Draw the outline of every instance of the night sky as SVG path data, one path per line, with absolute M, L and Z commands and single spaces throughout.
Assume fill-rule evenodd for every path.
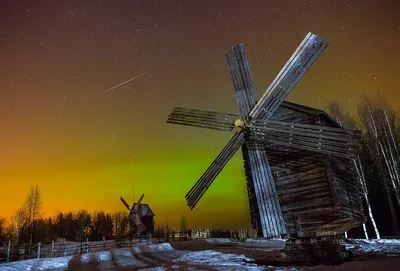
M 185 214 L 190 226 L 244 227 L 249 225 L 248 205 L 240 151 L 232 159 L 194 210 L 190 212 L 183 197 L 231 137 L 231 133 L 168 124 L 164 122 L 174 106 L 238 113 L 224 54 L 231 46 L 244 42 L 258 97 L 262 94 L 308 32 L 319 34 L 331 44 L 290 95 L 288 100 L 324 110 L 330 101 L 337 100 L 348 110 L 354 112 L 362 93 L 372 94 L 379 90 L 396 110 L 400 107 L 400 1 L 342 1 L 223 0 L 191 1 L 172 0 L 158 1 L 87 0 L 61 1 L 3 0 L 0 4 L 0 171 L 1 193 L 0 216 L 11 216 L 23 202 L 30 186 L 38 183 L 42 193 L 43 215 L 55 215 L 57 211 L 100 210 L 111 212 L 125 210 L 119 199 L 120 194 L 130 203 L 134 186 L 136 200 L 142 192 L 156 215 L 156 221 L 177 224 L 181 215 Z M 144 72 L 142 76 L 108 92 L 104 91 Z

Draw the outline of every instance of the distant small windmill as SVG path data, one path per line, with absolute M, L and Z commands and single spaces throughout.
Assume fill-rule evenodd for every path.
M 127 225 L 128 224 L 136 226 L 137 231 L 136 235 L 139 236 L 144 232 L 146 231 L 146 227 L 142 221 L 140 216 L 141 216 L 140 212 L 138 212 L 139 207 L 144 197 L 144 194 L 143 194 L 135 204 L 134 202 L 131 208 L 128 203 L 121 196 L 120 199 L 121 201 L 128 210 L 129 212 L 128 216 L 124 218 L 121 224 L 120 229 L 124 229 Z

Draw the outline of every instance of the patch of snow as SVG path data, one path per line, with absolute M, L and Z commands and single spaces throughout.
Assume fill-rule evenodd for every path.
M 221 244 L 232 243 L 233 241 L 229 238 L 210 238 L 205 240 L 208 241 L 206 242 L 213 244 Z
M 3 271 L 10 271 L 33 270 L 33 271 L 40 270 L 50 270 L 68 268 L 68 263 L 73 256 L 63 256 L 65 257 L 52 258 L 48 258 L 34 259 L 15 262 L 8 263 L 0 265 L 0 270 Z
M 81 257 L 81 264 L 85 264 L 89 263 L 90 259 L 88 254 L 83 254 Z
M 280 238 L 262 239 L 256 239 L 250 238 L 245 240 L 246 243 L 257 243 L 264 244 L 277 243 L 285 245 L 284 244 L 286 243 L 287 239 Z
M 147 252 L 147 253 L 164 251 L 173 250 L 174 250 L 170 244 L 168 243 L 160 243 L 162 244 L 144 245 L 138 245 L 133 247 L 134 252 L 137 253 Z
M 224 270 L 219 267 L 231 267 L 229 268 L 235 267 L 240 269 L 237 270 L 262 270 L 264 269 L 254 264 L 247 264 L 244 262 L 245 260 L 249 261 L 253 259 L 247 258 L 243 255 L 240 255 L 225 253 L 218 252 L 210 250 L 204 250 L 206 251 L 191 252 L 184 255 L 174 260 L 174 262 L 187 262 L 193 264 L 199 265 L 218 266 L 218 270 Z
M 96 252 L 98 261 L 100 262 L 103 261 L 108 261 L 112 259 L 112 255 L 110 251 L 102 251 L 100 252 Z
M 155 268 L 151 268 L 139 269 L 139 271 L 164 271 L 168 270 L 163 267 L 153 267 Z
M 400 254 L 400 239 L 368 239 L 370 240 L 364 239 L 346 239 L 341 241 L 344 246 L 345 244 L 346 249 L 350 250 L 356 253 L 369 253 L 390 254 Z
M 121 249 L 117 249 L 113 251 L 113 259 L 118 266 L 121 267 L 145 267 L 148 265 L 144 263 L 135 258 L 131 251 L 129 249 L 123 248 Z

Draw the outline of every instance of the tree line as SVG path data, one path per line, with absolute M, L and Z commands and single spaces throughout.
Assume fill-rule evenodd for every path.
M 122 221 L 128 215 L 126 211 L 121 212 L 107 213 L 101 211 L 89 212 L 85 210 L 74 212 L 59 213 L 54 217 L 44 217 L 41 212 L 42 204 L 39 188 L 37 184 L 36 186 L 31 187 L 24 203 L 11 218 L 7 222 L 5 218 L 0 218 L 0 245 L 4 245 L 10 240 L 14 247 L 25 246 L 28 250 L 32 249 L 33 245 L 39 242 L 64 241 L 62 240 L 81 242 L 88 240 L 93 241 L 100 241 L 104 237 L 111 239 L 128 234 L 129 230 L 129 225 L 125 225 L 125 227 L 121 229 Z

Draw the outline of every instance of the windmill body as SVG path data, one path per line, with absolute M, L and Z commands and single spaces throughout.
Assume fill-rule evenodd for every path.
M 242 43 L 232 48 L 226 55 L 240 115 L 182 108 L 174 108 L 167 121 L 171 123 L 227 131 L 237 130 L 231 139 L 210 166 L 186 195 L 188 206 L 193 209 L 229 160 L 239 148 L 242 148 L 252 222 L 254 227 L 260 229 L 264 237 L 273 237 L 293 232 L 314 233 L 322 235 L 344 231 L 362 223 L 364 219 L 355 170 L 352 163 L 360 138 L 360 132 L 341 128 L 338 124 L 321 111 L 283 101 L 328 45 L 319 35 L 308 33 L 307 35 L 260 99 L 257 101 L 249 67 Z

